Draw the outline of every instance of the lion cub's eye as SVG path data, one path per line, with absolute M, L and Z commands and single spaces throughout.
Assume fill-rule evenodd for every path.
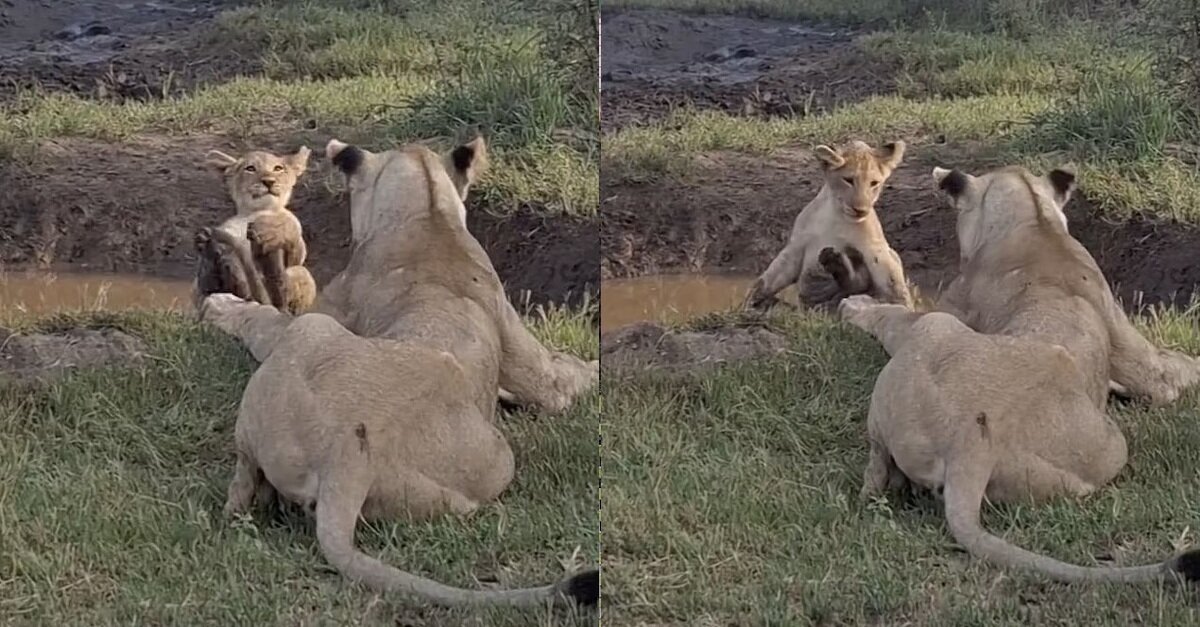
M 881 181 L 876 180 L 870 182 L 871 187 L 875 187 L 879 186 L 880 182 Z
M 246 172 L 248 172 L 252 173 L 256 172 L 256 167 L 253 165 L 248 165 L 244 168 Z
M 281 172 L 285 169 L 282 165 L 276 164 L 273 169 L 274 172 Z
M 854 181 L 853 177 L 844 177 L 843 180 L 849 185 L 853 185 Z

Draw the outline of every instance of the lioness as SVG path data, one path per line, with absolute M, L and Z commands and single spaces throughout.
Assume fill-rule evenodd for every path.
M 788 243 L 758 278 L 745 299 L 744 307 L 756 308 L 773 304 L 777 292 L 796 282 L 801 302 L 810 307 L 827 308 L 853 293 L 869 293 L 884 301 L 912 305 L 912 300 L 899 257 L 887 242 L 874 207 L 884 183 L 902 160 L 906 144 L 899 140 L 876 149 L 857 139 L 838 150 L 822 144 L 814 150 L 824 173 L 824 183 L 816 196 L 796 217 Z M 846 292 L 847 286 L 857 291 Z
M 246 267 L 242 269 L 249 279 L 250 299 L 284 308 L 293 313 L 300 313 L 311 307 L 316 296 L 316 283 L 304 265 L 307 253 L 300 222 L 287 207 L 296 182 L 305 171 L 311 151 L 306 147 L 301 147 L 293 154 L 281 157 L 265 151 L 250 151 L 238 159 L 214 149 L 207 154 L 207 164 L 222 172 L 226 187 L 236 207 L 236 214 L 216 228 L 232 236 L 235 260 L 219 261 L 203 259 L 203 255 L 222 252 L 214 249 L 201 250 L 201 266 L 235 263 L 245 264 L 247 259 L 253 259 L 258 268 Z M 197 298 L 202 299 L 210 293 L 197 289 Z M 262 276 L 261 288 L 253 278 L 254 273 Z M 198 283 L 204 282 L 203 277 L 198 277 Z
M 1126 438 L 1105 413 L 1109 374 L 1131 389 L 1166 398 L 1197 379 L 1196 359 L 1153 347 L 1129 324 L 1090 253 L 1067 233 L 1061 210 L 1074 189 L 1074 176 L 1061 169 L 1039 178 L 1020 168 L 1003 168 L 978 177 L 938 168 L 933 176 L 958 212 L 957 232 L 962 252 L 961 274 L 940 306 L 950 310 L 922 314 L 860 295 L 841 302 L 841 317 L 878 338 L 892 358 L 876 380 L 868 416 L 870 455 L 862 490 L 868 496 L 908 481 L 942 492 L 950 532 L 972 555 L 1007 566 L 1039 572 L 1061 581 L 1132 581 L 1158 579 L 1178 573 L 1189 579 L 1200 579 L 1200 550 L 1193 550 L 1154 565 L 1130 568 L 1080 567 L 1020 549 L 981 528 L 980 502 L 1043 500 L 1062 495 L 1084 496 L 1113 479 L 1127 462 Z
M 237 465 L 224 510 L 231 514 L 247 511 L 264 481 L 289 500 L 315 508 L 318 543 L 329 562 L 347 577 L 381 591 L 399 591 L 436 604 L 495 603 L 529 605 L 565 598 L 593 604 L 598 594 L 598 571 L 591 570 L 541 588 L 495 591 L 456 589 L 396 569 L 360 552 L 352 543 L 358 518 L 427 518 L 448 513 L 466 514 L 500 495 L 514 477 L 514 454 L 495 424 L 496 393 L 501 383 L 520 403 L 560 411 L 597 383 L 599 364 L 545 349 L 528 331 L 507 299 L 487 254 L 466 229 L 463 194 L 477 174 L 475 158 L 483 144 L 458 146 L 445 161 L 426 148 L 414 145 L 376 154 L 331 139 L 325 153 L 348 179 L 355 246 L 347 266 L 323 291 L 313 312 L 297 317 L 223 293 L 207 298 L 201 317 L 239 338 L 262 363 L 245 388 L 236 426 Z

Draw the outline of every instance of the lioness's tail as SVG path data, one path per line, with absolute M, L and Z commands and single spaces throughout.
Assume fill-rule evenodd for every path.
M 1070 564 L 1020 548 L 986 531 L 980 524 L 980 508 L 990 473 L 990 468 L 976 463 L 973 468 L 963 464 L 957 464 L 948 469 L 944 490 L 946 518 L 952 535 L 971 555 L 1006 567 L 1040 573 L 1060 582 L 1139 582 L 1181 578 L 1188 581 L 1200 581 L 1200 549 L 1193 549 L 1156 564 L 1134 567 L 1087 567 Z
M 355 526 L 370 486 L 369 447 L 365 435 L 359 435 L 363 442 L 345 440 L 341 444 L 348 454 L 340 457 L 340 464 L 321 477 L 316 508 L 316 528 L 319 545 L 326 559 L 345 577 L 379 592 L 407 594 L 423 602 L 444 606 L 487 605 L 535 606 L 566 602 L 587 606 L 596 605 L 599 593 L 599 572 L 593 569 L 576 574 L 554 584 L 532 588 L 501 590 L 472 590 L 453 587 L 397 569 L 358 550 L 353 543 Z

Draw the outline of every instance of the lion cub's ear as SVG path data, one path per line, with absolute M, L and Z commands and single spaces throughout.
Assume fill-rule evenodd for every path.
M 469 187 L 476 182 L 486 170 L 489 162 L 486 143 L 483 137 L 479 136 L 467 143 L 461 145 L 452 150 L 449 156 L 447 165 L 453 181 L 461 199 L 465 201 Z
M 293 173 L 297 175 L 301 174 L 306 170 L 311 151 L 307 146 L 300 146 L 296 152 L 283 158 L 286 165 Z
M 826 145 L 819 145 L 814 149 L 814 153 L 821 163 L 823 169 L 830 170 L 836 169 L 845 164 L 845 160 L 842 156 L 839 151 Z
M 239 163 L 237 159 L 216 149 L 208 151 L 205 156 L 204 163 L 206 167 L 220 171 L 224 173 L 231 167 Z
M 1077 185 L 1075 170 L 1073 166 L 1069 165 L 1064 165 L 1050 171 L 1047 177 L 1055 194 L 1055 199 L 1060 207 L 1064 206 L 1070 199 Z
M 901 162 L 904 156 L 906 148 L 906 143 L 902 140 L 896 140 L 896 141 L 888 143 L 876 150 L 876 156 L 880 160 L 880 164 L 890 170 L 894 170 Z

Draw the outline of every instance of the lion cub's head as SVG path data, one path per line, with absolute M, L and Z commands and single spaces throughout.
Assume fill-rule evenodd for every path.
M 468 143 L 460 145 L 444 155 L 438 155 L 422 144 L 413 143 L 377 154 L 332 138 L 325 148 L 326 157 L 346 176 L 350 193 L 352 235 L 355 242 L 364 240 L 377 231 L 410 218 L 437 215 L 449 217 L 465 227 L 466 211 L 464 201 L 471 185 L 475 183 L 487 166 L 487 149 L 483 138 L 479 137 Z
M 222 172 L 227 189 L 235 204 L 239 215 L 277 208 L 285 208 L 290 200 L 295 184 L 306 168 L 311 150 L 306 147 L 301 147 L 294 153 L 282 157 L 266 151 L 249 151 L 238 159 L 214 149 L 206 155 L 206 164 Z
M 844 213 L 853 220 L 862 221 L 871 215 L 884 183 L 902 160 L 906 145 L 903 141 L 896 141 L 875 149 L 863 142 L 856 140 L 838 149 L 823 145 L 818 146 L 813 150 L 821 164 L 824 173 L 826 186 L 839 202 Z

